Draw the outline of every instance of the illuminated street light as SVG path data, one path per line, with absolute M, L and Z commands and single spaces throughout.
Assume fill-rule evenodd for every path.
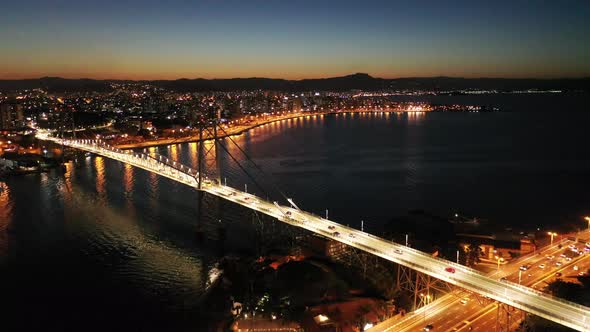
M 590 217 L 589 216 L 585 216 L 584 218 L 588 223 L 588 229 L 590 229 Z
M 429 294 L 423 295 L 425 294 L 421 293 L 419 294 L 425 306 L 429 304 L 431 299 L 432 299 L 432 296 Z M 424 320 L 426 320 L 426 308 L 424 308 Z
M 551 237 L 551 241 L 550 243 L 552 246 L 553 242 L 554 236 L 558 235 L 557 233 L 553 232 L 548 232 L 548 235 L 552 236 Z
M 505 260 L 501 257 L 497 256 L 494 257 L 497 259 L 497 268 L 499 271 L 500 267 L 500 262 L 502 262 Z

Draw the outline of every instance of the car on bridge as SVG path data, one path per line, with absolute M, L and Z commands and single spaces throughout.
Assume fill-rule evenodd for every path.
M 338 232 L 333 232 L 332 235 L 336 237 L 337 237 L 341 234 Z
M 400 254 L 403 254 L 403 251 L 400 249 L 396 249 L 395 248 L 394 253 L 402 255 Z
M 349 237 L 353 238 L 357 237 L 352 233 L 351 234 L 350 232 Z
M 335 226 L 334 225 L 330 225 L 329 227 L 328 225 L 328 229 L 333 230 L 335 229 Z
M 423 329 L 423 331 L 432 331 L 434 328 L 435 327 L 431 324 L 426 325 Z
M 545 268 L 545 264 L 541 264 L 540 263 L 539 268 L 544 269 Z
M 456 272 L 455 268 L 451 267 L 447 267 L 446 266 L 445 271 L 450 273 L 454 273 Z

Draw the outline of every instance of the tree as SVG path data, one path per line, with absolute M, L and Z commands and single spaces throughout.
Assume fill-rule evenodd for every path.
M 483 254 L 482 250 L 480 246 L 480 243 L 476 242 L 472 242 L 467 245 L 465 252 L 466 256 L 466 265 L 471 267 L 481 262 L 481 257 Z
M 583 277 L 579 278 L 582 283 L 582 285 L 576 283 L 568 282 L 559 279 L 551 283 L 547 286 L 547 290 L 553 295 L 567 300 L 586 305 L 590 295 L 589 281 Z M 571 329 L 545 319 L 530 314 L 525 320 L 527 320 L 521 325 L 522 331 L 538 331 L 551 332 L 572 331 Z

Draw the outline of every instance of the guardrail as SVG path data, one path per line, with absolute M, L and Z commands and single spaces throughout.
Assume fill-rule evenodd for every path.
M 392 249 L 399 249 L 430 261 L 439 263 L 445 266 L 452 267 L 466 274 L 476 277 L 493 285 L 504 287 L 505 296 L 489 289 L 483 288 L 468 281 L 464 278 L 460 279 L 450 275 L 441 274 L 442 271 L 436 271 L 431 268 L 385 252 L 379 249 L 343 237 L 339 237 L 324 229 L 315 227 L 286 220 L 284 215 L 262 210 L 245 203 L 241 203 L 234 199 L 228 199 L 270 215 L 284 222 L 318 232 L 334 240 L 348 244 L 394 262 L 398 261 L 407 266 L 434 276 L 443 280 L 448 280 L 458 285 L 475 291 L 500 301 L 540 315 L 557 322 L 582 331 L 587 331 L 586 313 L 590 317 L 590 309 L 584 306 L 552 296 L 512 282 L 490 278 L 478 271 L 460 264 L 427 254 L 415 249 L 348 227 L 303 211 L 297 211 L 304 216 L 313 218 L 323 223 L 343 228 L 360 236 L 365 236 L 372 239 L 379 246 L 383 245 Z M 155 157 L 145 154 L 117 148 L 95 140 L 68 140 L 52 139 L 57 142 L 133 164 L 159 174 L 166 170 L 171 174 L 162 174 L 181 182 L 193 186 L 198 183 L 198 171 L 159 155 Z M 512 292 L 532 294 L 546 300 L 545 305 L 559 307 L 559 303 L 570 308 L 560 307 L 560 309 L 576 309 L 581 310 L 584 319 L 572 319 L 568 317 L 557 317 L 556 315 L 530 303 L 526 303 L 513 298 L 507 298 L 508 288 Z M 214 195 L 221 195 L 210 188 L 205 190 Z M 192 178 L 188 184 L 186 178 Z M 281 207 L 285 209 L 291 209 L 287 206 Z M 241 191 L 231 188 L 235 191 Z

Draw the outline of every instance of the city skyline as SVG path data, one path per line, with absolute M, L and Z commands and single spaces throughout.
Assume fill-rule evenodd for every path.
M 121 79 L 147 80 L 156 79 L 262 77 L 292 79 L 334 77 L 360 72 L 383 78 L 448 76 L 452 77 L 561 78 L 590 76 L 590 43 L 585 32 L 590 30 L 590 23 L 585 20 L 590 12 L 590 4 L 583 1 L 570 2 L 568 6 L 552 3 L 503 2 L 491 4 L 475 4 L 463 1 L 442 5 L 435 2 L 417 4 L 383 1 L 363 3 L 325 1 L 319 4 L 308 1 L 297 1 L 288 3 L 253 1 L 247 3 L 202 1 L 195 3 L 176 1 L 166 3 L 129 1 L 122 3 L 107 1 L 96 4 L 80 3 L 66 0 L 47 3 L 38 0 L 7 4 L 0 15 L 0 38 L 3 42 L 3 51 L 0 55 L 0 79 L 16 79 L 55 76 L 68 78 Z

